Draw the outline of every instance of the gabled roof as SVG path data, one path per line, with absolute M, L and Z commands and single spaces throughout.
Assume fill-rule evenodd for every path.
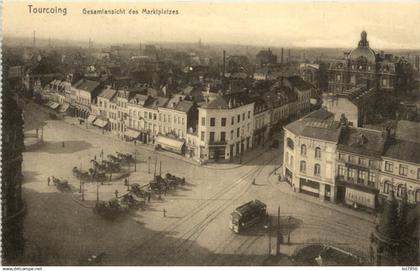
M 304 91 L 313 89 L 315 87 L 310 83 L 305 81 L 302 77 L 298 76 L 291 76 L 286 78 L 286 80 L 288 80 L 293 87 L 301 91 Z
M 99 82 L 85 79 L 81 79 L 76 84 L 75 83 L 73 87 L 77 89 L 83 90 L 88 92 L 92 92 L 98 88 L 100 84 Z
M 193 107 L 194 103 L 195 102 L 189 101 L 182 100 L 184 101 L 180 101 L 177 105 L 175 109 L 175 110 L 185 112 L 187 112 L 185 113 L 189 112 L 192 107 Z
M 148 100 L 149 96 L 140 94 L 135 94 L 131 100 L 130 99 L 130 103 L 133 103 L 138 104 L 143 106 L 145 105 L 147 100 Z
M 151 97 L 148 101 L 145 107 L 154 109 L 158 107 L 165 107 L 170 99 L 163 97 Z

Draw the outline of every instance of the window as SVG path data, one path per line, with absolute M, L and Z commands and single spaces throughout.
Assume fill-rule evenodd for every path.
M 294 148 L 294 143 L 292 139 L 288 138 L 287 139 L 287 146 L 291 149 L 293 150 Z
M 319 164 L 315 164 L 314 169 L 314 175 L 319 176 L 320 176 L 320 171 L 321 169 Z
M 369 167 L 371 168 L 375 168 L 375 161 L 371 160 L 369 160 Z
M 416 190 L 415 201 L 416 203 L 420 202 L 420 189 L 418 189 Z
M 171 115 L 168 115 L 168 121 L 170 124 L 171 120 Z
M 356 170 L 352 168 L 348 168 L 348 179 L 353 180 L 355 180 L 356 176 Z
M 226 126 L 226 118 L 221 118 L 221 126 L 224 127 Z
M 375 173 L 370 172 L 369 174 L 368 181 L 368 185 L 370 186 L 374 186 L 375 182 L 375 177 L 376 177 Z
M 344 161 L 345 161 L 345 154 L 339 153 L 339 160 Z
M 420 179 L 420 168 L 418 168 L 417 173 L 417 178 Z
M 202 117 L 201 120 L 201 125 L 204 126 L 205 126 L 205 117 Z
M 144 118 L 147 118 L 147 112 L 144 112 Z
M 240 137 L 240 128 L 237 128 L 237 137 Z
M 157 120 L 157 114 L 155 112 L 153 115 L 153 119 L 156 120 Z
M 321 157 L 321 148 L 317 147 L 315 149 L 315 158 L 316 158 L 320 159 Z
M 234 117 L 232 117 L 231 120 L 231 125 L 234 125 Z
M 237 121 L 239 124 L 240 120 L 240 115 L 238 113 L 237 117 Z
M 168 121 L 167 120 L 167 117 L 165 113 L 164 115 L 164 122 Z
M 251 111 L 248 111 L 248 119 L 250 119 L 251 115 Z
M 225 132 L 221 132 L 220 136 L 220 140 L 221 142 L 225 142 L 226 138 L 226 133 Z
M 394 171 L 393 170 L 393 163 L 391 162 L 386 161 L 385 164 L 385 171 L 390 172 Z
M 247 132 L 251 131 L 250 130 L 250 123 L 248 123 L 247 126 Z
M 306 150 L 306 145 L 304 144 L 302 145 L 301 146 L 301 154 L 302 156 L 306 156 L 307 148 Z
M 358 176 L 358 183 L 363 184 L 364 184 L 366 179 L 367 179 L 367 172 L 362 170 L 360 170 Z
M 209 140 L 210 142 L 214 142 L 215 140 L 214 141 L 215 137 L 215 133 L 214 132 L 210 132 L 209 136 L 210 136 Z
M 399 184 L 397 188 L 397 196 L 401 198 L 403 197 L 405 193 L 405 189 L 404 185 L 400 184 Z
M 245 113 L 243 113 L 242 115 L 242 119 L 244 122 L 245 118 Z
M 201 133 L 201 141 L 204 141 L 205 139 L 205 133 L 203 130 Z M 165 128 L 166 128 L 166 127 L 165 126 Z
M 305 173 L 306 171 L 306 162 L 304 161 L 300 161 L 300 172 Z
M 177 116 L 174 116 L 174 123 L 178 122 L 177 121 Z
M 230 138 L 232 141 L 234 136 L 234 132 L 232 129 L 230 133 L 231 134 Z
M 338 168 L 338 176 L 343 177 L 345 176 L 345 167 L 343 165 L 339 165 Z
M 392 185 L 389 181 L 385 181 L 384 184 L 384 193 L 389 194 L 390 190 L 392 190 Z
M 359 164 L 362 165 L 366 165 L 366 159 L 363 158 L 359 158 Z
M 215 125 L 215 118 L 210 118 L 210 126 L 214 127 Z
M 153 113 L 149 112 L 149 119 L 152 119 L 152 114 Z
M 404 165 L 401 165 L 400 163 L 399 170 L 399 174 L 403 176 L 407 176 L 408 172 L 408 167 Z

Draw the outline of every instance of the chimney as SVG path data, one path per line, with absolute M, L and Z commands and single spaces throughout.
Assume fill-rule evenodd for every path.
M 223 79 L 225 76 L 225 68 L 226 62 L 225 64 L 226 57 L 226 53 L 224 49 L 223 52 Z
M 284 50 L 285 49 L 281 48 L 281 64 L 283 64 L 284 56 Z

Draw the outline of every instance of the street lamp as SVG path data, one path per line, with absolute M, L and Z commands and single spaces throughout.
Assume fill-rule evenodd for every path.
M 134 170 L 136 173 L 136 148 L 134 151 Z

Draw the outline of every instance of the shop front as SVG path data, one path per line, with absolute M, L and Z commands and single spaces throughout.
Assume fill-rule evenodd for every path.
M 136 130 L 130 129 L 126 129 L 125 133 L 124 134 L 125 139 L 128 140 L 137 140 L 140 135 L 140 132 Z
M 310 195 L 311 195 L 315 197 L 319 197 L 320 195 L 320 183 L 308 179 L 300 178 L 300 192 Z
M 346 184 L 345 191 L 345 203 L 352 206 L 356 207 L 366 207 L 371 209 L 375 209 L 377 205 L 376 203 L 378 191 L 376 189 L 372 188 L 359 186 L 352 184 Z

